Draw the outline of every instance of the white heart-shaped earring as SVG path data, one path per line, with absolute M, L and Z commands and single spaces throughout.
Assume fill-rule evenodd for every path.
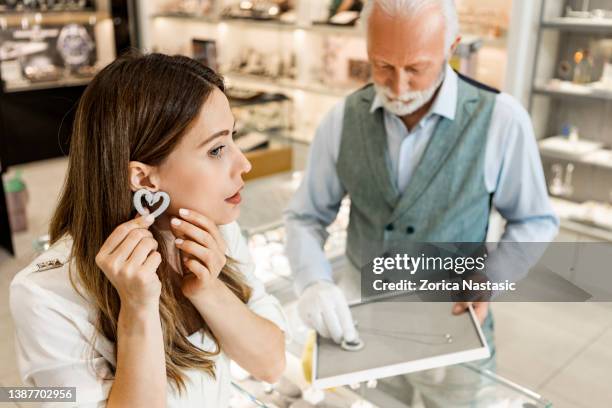
M 142 204 L 143 195 L 149 207 L 153 206 L 156 203 L 162 198 L 162 203 L 154 212 L 150 214 L 155 218 L 162 214 L 168 207 L 170 203 L 170 199 L 169 195 L 165 192 L 161 191 L 154 193 L 146 189 L 141 189 L 136 191 L 133 197 L 133 202 L 134 206 L 138 213 L 144 216 L 146 215 L 145 210 Z

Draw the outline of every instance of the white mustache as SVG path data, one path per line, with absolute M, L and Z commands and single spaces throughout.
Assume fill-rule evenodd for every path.
M 387 87 L 383 87 L 382 90 L 385 94 L 388 99 L 394 102 L 409 102 L 422 96 L 428 93 L 429 89 L 424 90 L 420 91 L 406 91 L 399 96 L 395 96 L 391 90 Z
M 410 90 L 402 92 L 399 96 L 395 96 L 389 87 L 375 84 L 376 92 L 382 97 L 384 106 L 391 112 L 399 116 L 402 116 L 413 113 L 424 105 L 429 101 L 443 81 L 445 76 L 444 67 L 436 82 L 433 83 L 430 87 L 423 90 Z

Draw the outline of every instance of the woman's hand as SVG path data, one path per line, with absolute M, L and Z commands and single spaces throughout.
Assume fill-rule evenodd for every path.
M 182 252 L 181 263 L 192 273 L 184 276 L 182 287 L 183 294 L 188 298 L 193 298 L 201 294 L 206 290 L 215 287 L 218 282 L 217 278 L 227 261 L 225 254 L 227 247 L 217 226 L 207 217 L 192 210 L 180 209 L 179 214 L 182 219 L 172 218 L 171 224 L 174 235 L 178 237 L 175 241 L 176 247 Z
M 120 296 L 122 307 L 126 305 L 135 309 L 145 308 L 151 306 L 157 309 L 161 290 L 161 283 L 156 273 L 157 269 L 161 262 L 161 255 L 157 251 L 158 243 L 148 229 L 155 219 L 149 215 L 145 217 L 140 216 L 116 227 L 103 244 L 95 258 L 96 263 L 114 286 Z

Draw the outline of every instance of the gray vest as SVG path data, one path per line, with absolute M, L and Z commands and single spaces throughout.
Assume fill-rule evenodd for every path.
M 348 96 L 346 100 L 340 150 L 336 167 L 339 177 L 351 200 L 347 245 L 347 256 L 357 266 L 361 267 L 399 243 L 482 242 L 486 239 L 491 197 L 484 182 L 484 160 L 487 135 L 496 96 L 493 92 L 483 90 L 459 78 L 455 120 L 441 118 L 411 179 L 404 192 L 399 192 L 392 181 L 390 164 L 387 154 L 387 140 L 382 108 L 369 113 L 376 92 L 371 84 Z

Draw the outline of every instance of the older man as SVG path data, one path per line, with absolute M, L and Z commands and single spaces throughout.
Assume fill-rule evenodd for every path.
M 344 98 L 323 118 L 313 142 L 304 180 L 286 212 L 287 251 L 300 297 L 298 306 L 301 318 L 320 333 L 337 341 L 354 339 L 356 333 L 344 294 L 333 282 L 331 267 L 322 250 L 327 234 L 325 228 L 335 219 L 341 201 L 347 194 L 351 200 L 346 254 L 358 268 L 371 260 L 363 258 L 364 248 L 374 245 L 376 250 L 384 248 L 386 242 L 482 242 L 486 239 L 491 206 L 495 207 L 507 221 L 502 241 L 551 241 L 558 231 L 558 220 L 550 205 L 540 160 L 529 116 L 515 99 L 455 73 L 447 64 L 459 41 L 457 15 L 453 0 L 369 0 L 361 16 L 366 28 L 368 57 L 372 67 L 373 83 Z M 473 304 L 485 331 L 492 332 L 492 322 L 487 302 Z M 463 312 L 468 304 L 454 305 L 454 314 Z

